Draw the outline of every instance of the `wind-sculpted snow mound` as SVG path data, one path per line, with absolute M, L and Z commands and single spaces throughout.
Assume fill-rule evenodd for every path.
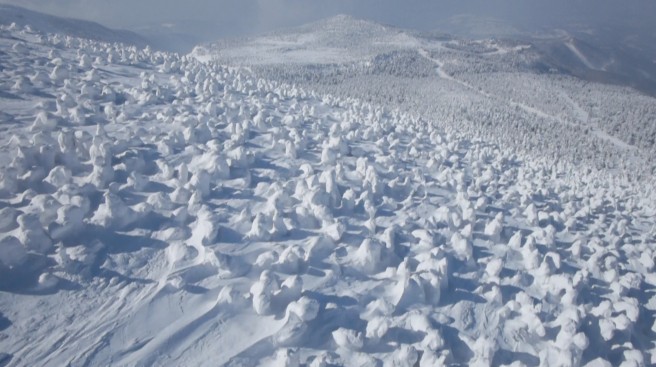
M 644 365 L 656 363 L 653 286 L 655 228 L 653 187 L 636 188 L 604 176 L 575 170 L 566 164 L 536 165 L 486 142 L 457 139 L 437 128 L 438 122 L 357 100 L 313 93 L 285 84 L 253 78 L 239 70 L 169 54 L 5 27 L 0 29 L 3 54 L 0 84 L 3 138 L 0 155 L 0 365 L 135 365 L 318 366 L 341 365 L 394 366 L 479 365 Z

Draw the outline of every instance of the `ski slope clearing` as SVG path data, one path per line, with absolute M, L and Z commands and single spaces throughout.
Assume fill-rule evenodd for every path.
M 481 139 L 465 139 L 445 131 L 437 120 L 353 98 L 320 94 L 280 82 L 255 78 L 249 72 L 186 56 L 33 31 L 14 26 L 0 28 L 0 129 L 0 366 L 434 366 L 443 365 L 642 366 L 656 363 L 655 195 L 653 185 L 640 185 L 602 170 L 582 170 L 564 161 L 540 163 Z

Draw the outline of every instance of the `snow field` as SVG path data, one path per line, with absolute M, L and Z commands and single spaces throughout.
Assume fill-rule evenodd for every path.
M 517 158 L 496 145 L 456 138 L 435 128 L 436 124 L 421 117 L 351 99 L 308 92 L 293 86 L 252 77 L 240 70 L 198 61 L 191 57 L 36 32 L 18 27 L 1 27 L 3 50 L 0 89 L 3 135 L 0 188 L 0 346 L 3 365 L 108 365 L 431 366 L 447 364 L 568 366 L 573 365 L 644 365 L 656 363 L 653 286 L 655 228 L 653 203 L 629 186 L 617 190 L 612 181 L 580 171 L 573 175 Z M 595 181 L 582 188 L 579 180 Z

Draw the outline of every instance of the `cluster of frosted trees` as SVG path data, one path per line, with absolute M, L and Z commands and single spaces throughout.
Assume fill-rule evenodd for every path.
M 534 52 L 513 51 L 490 55 L 472 51 L 465 46 L 468 52 L 434 51 L 431 56 L 446 61 L 445 71 L 464 84 L 436 78 L 435 65 L 411 51 L 400 51 L 378 55 L 367 62 L 323 65 L 271 65 L 255 67 L 255 72 L 268 78 L 299 84 L 308 88 L 337 95 L 350 95 L 370 102 L 394 105 L 411 112 L 427 114 L 433 122 L 447 130 L 456 131 L 463 136 L 490 139 L 504 146 L 546 161 L 561 160 L 595 169 L 608 169 L 633 179 L 643 178 L 653 173 L 654 165 L 649 158 L 654 146 L 654 105 L 651 98 L 623 88 L 587 82 L 557 74 L 536 72 L 536 66 L 540 61 Z M 637 147 L 627 149 L 624 143 Z

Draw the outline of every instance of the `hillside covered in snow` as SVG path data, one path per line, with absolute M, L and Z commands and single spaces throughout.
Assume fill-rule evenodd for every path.
M 533 64 L 523 45 L 422 37 L 340 17 L 353 28 L 335 27 L 335 19 L 319 23 L 324 30 L 344 37 L 319 37 L 313 29 L 216 50 L 206 47 L 184 56 L 118 43 L 107 43 L 15 25 L 0 28 L 0 366 L 433 366 L 448 365 L 579 366 L 644 366 L 656 363 L 656 194 L 648 158 L 649 142 L 627 141 L 654 107 L 654 100 L 628 89 L 581 82 L 567 76 L 516 71 Z M 620 132 L 608 131 L 607 110 L 620 103 L 645 109 Z M 525 92 L 540 82 L 546 98 Z M 594 154 L 607 154 L 610 167 L 599 166 Z M 555 110 L 548 97 L 568 102 L 561 111 Z M 284 70 L 281 65 L 287 52 L 297 63 Z M 378 34 L 381 38 L 365 50 L 357 46 Z M 513 67 L 473 73 L 474 67 Z M 608 104 L 587 105 L 601 95 Z M 618 111 L 618 120 L 632 116 Z
M 97 23 L 76 19 L 72 19 L 57 17 L 29 10 L 21 7 L 5 4 L 0 4 L 0 24 L 7 26 L 14 24 L 19 27 L 29 27 L 31 30 L 46 34 L 50 33 L 75 37 L 81 37 L 94 40 L 111 43 L 115 42 L 134 45 L 142 48 L 148 46 L 148 41 L 143 37 L 135 33 L 129 31 L 109 29 Z
M 653 158 L 656 151 L 656 105 L 653 98 L 628 87 L 594 82 L 616 78 L 603 69 L 621 68 L 600 56 L 601 52 L 567 34 L 548 35 L 542 39 L 525 37 L 464 39 L 441 33 L 409 31 L 345 16 L 338 16 L 320 22 L 256 37 L 224 41 L 197 47 L 193 54 L 201 60 L 211 59 L 224 64 L 248 66 L 255 76 L 284 81 L 329 94 L 354 97 L 377 104 L 392 106 L 433 119 L 446 131 L 473 139 L 482 139 L 531 156 L 535 160 L 565 160 L 584 169 L 611 169 L 634 180 L 652 176 L 656 166 Z M 578 78 L 587 75 L 590 80 Z

